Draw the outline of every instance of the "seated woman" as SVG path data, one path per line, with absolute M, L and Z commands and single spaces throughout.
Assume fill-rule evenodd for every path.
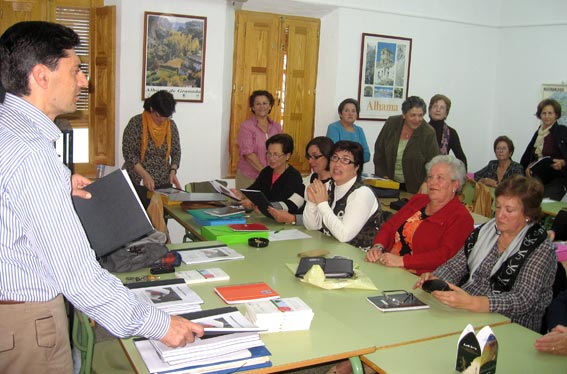
M 524 168 L 527 176 L 531 176 L 540 177 L 544 185 L 544 196 L 556 200 L 561 200 L 566 191 L 567 185 L 567 127 L 557 123 L 557 119 L 561 117 L 561 105 L 555 99 L 546 99 L 541 101 L 538 105 L 536 113 L 537 118 L 541 120 L 541 125 L 533 136 L 524 153 L 520 162 Z M 545 176 L 541 175 L 533 175 L 531 168 L 534 163 L 545 156 L 549 156 L 552 160 L 552 164 L 548 167 L 548 171 Z
M 466 172 L 463 162 L 451 155 L 439 156 L 434 157 L 426 166 L 427 172 L 427 194 L 416 194 L 393 216 L 382 225 L 374 241 L 374 246 L 367 252 L 365 260 L 369 262 L 377 262 L 390 267 L 399 267 L 407 269 L 418 274 L 432 271 L 453 256 L 463 245 L 465 240 L 473 229 L 473 219 L 468 211 L 460 201 L 457 195 L 464 182 Z
M 301 175 L 293 166 L 289 165 L 288 162 L 294 149 L 293 138 L 287 134 L 277 134 L 267 139 L 266 144 L 268 165 L 260 173 L 256 180 L 247 189 L 262 191 L 275 209 L 287 211 L 294 214 L 299 212 L 304 203 L 304 187 Z M 246 208 L 254 208 L 253 203 L 247 199 L 242 199 L 241 204 Z M 234 192 L 240 194 L 239 190 Z
M 304 213 L 304 226 L 310 230 L 319 230 L 327 235 L 332 236 L 341 242 L 345 242 L 361 248 L 367 248 L 371 246 L 374 236 L 382 223 L 382 213 L 379 203 L 372 190 L 360 182 L 360 177 L 363 165 L 363 149 L 359 143 L 350 141 L 338 141 L 333 147 L 330 165 L 332 180 L 326 183 L 316 179 L 306 188 L 307 201 Z
M 410 96 L 402 104 L 402 115 L 392 116 L 388 118 L 378 136 L 374 148 L 374 157 L 375 175 L 392 179 L 402 183 L 401 189 L 416 194 L 426 177 L 425 164 L 440 152 L 436 139 L 436 134 L 432 127 L 423 120 L 426 110 L 426 105 L 422 98 L 415 96 Z
M 333 146 L 333 142 L 330 138 L 322 136 L 313 138 L 307 145 L 305 157 L 307 158 L 312 171 L 310 179 L 310 183 L 317 179 L 324 183 L 325 183 L 331 179 L 331 174 L 329 170 L 329 160 L 331 156 L 331 151 Z M 277 222 L 295 224 L 303 224 L 303 214 L 293 214 L 286 211 L 269 207 L 268 210 Z
M 514 145 L 511 139 L 506 136 L 498 136 L 494 142 L 493 147 L 496 159 L 489 162 L 487 166 L 476 172 L 475 171 L 474 177 L 475 181 L 482 183 L 490 187 L 495 187 L 505 179 L 516 174 L 524 175 L 524 170 L 522 165 L 516 162 L 511 159 L 514 151 Z
M 429 124 L 433 127 L 436 133 L 436 138 L 442 155 L 447 155 L 452 150 L 455 156 L 455 157 L 463 162 L 466 170 L 467 166 L 467 160 L 461 145 L 457 131 L 446 123 L 447 118 L 451 108 L 451 101 L 447 96 L 440 94 L 436 94 L 430 99 L 429 108 L 428 106 L 430 120 Z
M 337 142 L 341 140 L 345 140 L 354 141 L 360 143 L 363 149 L 363 156 L 364 162 L 368 162 L 370 159 L 370 153 L 366 138 L 363 129 L 355 124 L 355 122 L 358 117 L 360 110 L 360 105 L 358 101 L 352 98 L 347 98 L 340 103 L 338 107 L 338 112 L 340 120 L 333 123 L 329 124 L 326 136 L 330 138 L 333 142 Z
M 539 332 L 544 312 L 552 297 L 552 286 L 556 271 L 557 261 L 552 243 L 548 238 L 545 230 L 538 222 L 542 215 L 540 204 L 543 197 L 543 185 L 536 179 L 515 175 L 503 181 L 496 189 L 496 217 L 474 230 L 466 241 L 464 247 L 452 258 L 432 272 L 423 274 L 413 288 L 421 287 L 425 280 L 439 278 L 448 282 L 452 291 L 435 291 L 431 294 L 442 303 L 455 308 L 476 312 L 497 312 L 509 317 L 514 322 Z

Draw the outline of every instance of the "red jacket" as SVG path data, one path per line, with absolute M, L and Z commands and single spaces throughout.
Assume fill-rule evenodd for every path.
M 458 197 L 454 197 L 449 203 L 436 213 L 421 222 L 413 237 L 413 254 L 403 256 L 404 268 L 414 270 L 419 274 L 432 271 L 452 257 L 464 244 L 465 240 L 473 230 L 473 219 L 470 213 L 459 200 Z M 374 242 L 382 244 L 388 252 L 394 244 L 395 233 L 402 224 L 416 212 L 426 206 L 429 201 L 428 195 L 422 194 L 415 194 L 402 209 L 383 224 L 376 236 Z

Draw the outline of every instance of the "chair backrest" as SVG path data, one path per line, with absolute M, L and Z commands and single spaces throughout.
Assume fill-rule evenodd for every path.
M 210 182 L 208 181 L 204 181 L 200 182 L 191 182 L 186 184 L 185 187 L 185 191 L 187 192 L 204 193 L 213 193 L 217 192 L 212 186 Z M 221 180 L 215 180 L 219 183 L 225 186 L 229 184 L 225 181 Z
M 81 360 L 80 374 L 91 374 L 91 370 L 94 347 L 94 334 L 88 316 L 78 310 L 75 309 L 72 331 L 73 346 L 80 352 Z

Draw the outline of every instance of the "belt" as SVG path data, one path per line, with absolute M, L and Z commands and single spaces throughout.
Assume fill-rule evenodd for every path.
M 18 304 L 22 304 L 25 302 L 21 301 L 17 301 L 5 300 L 0 300 L 0 305 L 9 305 Z

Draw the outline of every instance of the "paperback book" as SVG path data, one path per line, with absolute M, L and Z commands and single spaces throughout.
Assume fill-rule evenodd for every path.
M 498 350 L 498 343 L 496 338 L 489 326 L 484 326 L 476 335 L 473 327 L 469 323 L 463 331 L 459 338 L 457 349 L 456 373 L 479 374 L 494 374 L 496 369 Z
M 196 284 L 209 282 L 220 281 L 225 281 L 230 279 L 229 275 L 220 268 L 209 268 L 207 269 L 200 269 L 184 271 L 180 271 L 175 273 L 176 277 L 184 280 L 188 284 Z
M 258 283 L 252 283 L 217 287 L 213 290 L 228 304 L 233 304 L 264 300 L 275 299 L 281 296 L 263 281 Z
M 214 246 L 212 247 L 208 247 L 197 249 L 188 250 L 182 251 L 178 251 L 182 257 L 182 261 L 187 264 L 196 264 L 221 261 L 240 259 L 244 259 L 244 256 L 239 253 L 233 249 L 227 246 Z
M 183 279 L 172 279 L 166 280 L 148 282 L 130 283 L 125 285 L 132 290 L 136 298 L 141 301 L 152 305 L 170 314 L 181 314 L 201 310 L 201 305 L 203 301 L 200 296 L 186 285 Z
M 429 306 L 420 300 L 410 292 L 402 290 L 398 290 L 394 291 L 385 291 L 380 295 L 369 297 L 366 298 L 370 303 L 382 312 L 403 311 L 423 309 L 429 308 Z

